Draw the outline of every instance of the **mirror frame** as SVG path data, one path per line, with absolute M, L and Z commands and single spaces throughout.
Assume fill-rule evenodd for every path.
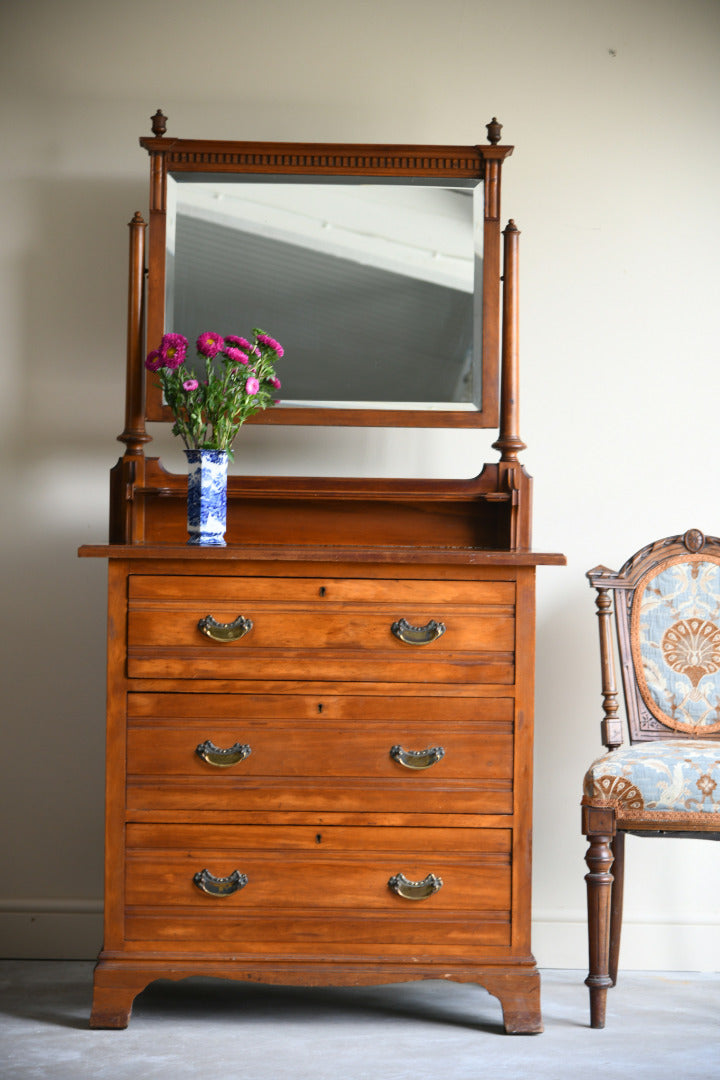
M 205 179 L 211 174 L 312 176 L 321 181 L 336 177 L 452 182 L 474 180 L 484 184 L 482 302 L 483 320 L 481 365 L 482 375 L 482 407 L 476 411 L 448 408 L 337 408 L 318 406 L 295 406 L 258 412 L 249 422 L 293 425 L 411 427 L 436 428 L 475 427 L 489 428 L 498 427 L 501 311 L 501 248 L 500 206 L 502 162 L 513 152 L 513 146 L 498 145 L 502 126 L 494 119 L 487 125 L 488 145 L 462 146 L 383 144 L 279 143 L 176 139 L 165 137 L 167 120 L 160 110 L 152 118 L 153 135 L 139 140 L 150 156 L 150 185 L 147 282 L 145 302 L 146 355 L 150 343 L 159 342 L 165 330 L 167 207 L 167 177 L 179 174 Z M 152 422 L 173 420 L 154 379 L 145 374 L 145 419 Z

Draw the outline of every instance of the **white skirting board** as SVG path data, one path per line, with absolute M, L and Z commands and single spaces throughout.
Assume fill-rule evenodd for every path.
M 0 900 L 0 957 L 10 959 L 94 959 L 103 945 L 102 900 Z M 624 922 L 619 966 L 626 970 L 702 971 L 720 971 L 720 916 L 710 914 L 687 921 L 663 915 L 643 916 L 627 913 Z M 533 920 L 533 951 L 540 968 L 587 969 L 587 930 L 584 912 L 536 911 Z
M 675 916 L 654 913 L 650 916 L 627 911 L 624 915 L 620 951 L 620 968 L 629 971 L 687 971 L 710 972 L 720 971 L 720 917 L 715 912 L 680 919 Z M 533 914 L 532 938 L 533 952 L 540 968 L 588 969 L 588 941 L 586 915 L 584 911 L 538 911 Z

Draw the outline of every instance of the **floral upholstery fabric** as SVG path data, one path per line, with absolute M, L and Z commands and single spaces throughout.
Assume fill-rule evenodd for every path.
M 631 635 L 635 668 L 639 689 L 648 708 L 660 722 L 672 729 L 694 735 L 703 735 L 720 730 L 720 564 L 706 557 L 690 555 L 667 562 L 659 571 L 655 569 L 638 587 L 631 617 Z
M 673 739 L 640 743 L 616 749 L 594 762 L 585 776 L 583 802 L 588 805 L 614 807 L 621 822 L 657 821 L 667 815 L 680 815 L 690 823 L 707 823 L 709 815 L 716 820 L 720 830 L 720 740 L 704 739 Z

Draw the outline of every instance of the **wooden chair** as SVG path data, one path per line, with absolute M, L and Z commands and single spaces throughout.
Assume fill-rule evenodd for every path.
M 585 775 L 581 827 L 590 844 L 586 855 L 588 908 L 590 1012 L 592 1028 L 604 1028 L 607 989 L 616 983 L 622 918 L 625 834 L 720 839 L 720 539 L 693 530 L 652 543 L 630 558 L 617 574 L 601 565 L 586 574 L 597 591 L 601 654 L 603 707 L 602 740 L 609 752 L 594 762 Z M 613 597 L 618 658 L 621 666 L 630 744 L 623 746 L 615 674 L 612 619 Z

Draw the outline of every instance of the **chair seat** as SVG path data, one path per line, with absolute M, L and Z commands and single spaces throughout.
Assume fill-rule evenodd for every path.
M 656 823 L 674 815 L 682 818 L 683 823 L 704 827 L 720 828 L 720 741 L 708 739 L 666 739 L 620 747 L 595 761 L 585 775 L 583 804 L 613 807 L 617 812 L 618 825 Z

